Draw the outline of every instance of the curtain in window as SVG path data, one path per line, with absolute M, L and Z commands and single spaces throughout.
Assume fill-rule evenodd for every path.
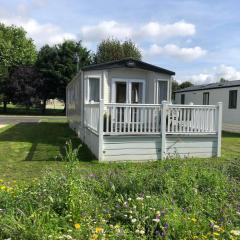
M 132 84 L 131 99 L 131 103 L 142 103 L 143 101 L 143 83 L 137 82 L 133 82 Z
M 97 78 L 89 78 L 89 102 L 93 101 L 95 102 L 99 102 L 99 79 Z

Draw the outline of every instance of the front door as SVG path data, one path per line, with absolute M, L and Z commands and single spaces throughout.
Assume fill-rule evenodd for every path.
M 113 80 L 112 97 L 112 101 L 116 103 L 139 104 L 144 103 L 145 99 L 145 82 L 142 80 L 127 80 L 123 79 L 125 80 Z M 116 125 L 120 122 L 129 122 L 133 123 L 136 122 L 137 117 L 137 113 L 139 116 L 139 109 L 136 108 L 138 107 L 128 106 L 129 107 L 121 106 L 117 106 L 115 112 L 116 110 L 116 116 L 115 114 L 114 120 L 116 121 Z
M 145 96 L 144 81 L 142 80 L 117 80 L 113 82 L 112 94 L 113 92 L 112 102 L 119 103 L 126 103 L 139 104 L 144 103 L 145 99 L 144 100 Z

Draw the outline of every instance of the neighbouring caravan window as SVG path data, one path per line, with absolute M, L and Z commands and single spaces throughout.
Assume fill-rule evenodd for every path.
M 185 94 L 181 94 L 181 104 L 185 104 Z
M 230 90 L 229 93 L 229 109 L 236 109 L 237 107 L 237 90 Z
M 99 102 L 99 78 L 89 78 L 88 81 L 88 100 L 89 102 L 93 101 L 95 102 Z
M 203 105 L 209 105 L 209 92 L 204 92 L 203 95 Z

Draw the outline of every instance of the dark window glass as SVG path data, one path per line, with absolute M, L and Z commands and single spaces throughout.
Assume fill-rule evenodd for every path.
M 166 81 L 158 81 L 158 100 L 160 105 L 163 102 L 161 101 L 167 100 L 168 84 L 168 82 Z
M 99 102 L 99 79 L 97 78 L 89 78 L 89 102 L 93 101 L 95 102 Z
M 181 104 L 185 104 L 185 94 L 181 94 Z
M 203 105 L 209 105 L 209 92 L 205 92 L 204 94 L 203 92 Z
M 230 90 L 229 93 L 229 109 L 236 109 L 237 107 L 237 90 Z
M 116 103 L 126 103 L 127 97 L 126 91 L 127 87 L 126 83 L 124 82 L 117 82 L 116 85 Z

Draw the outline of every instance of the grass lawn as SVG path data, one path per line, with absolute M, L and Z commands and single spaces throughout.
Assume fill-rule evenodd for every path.
M 25 123 L 14 125 L 10 125 L 4 128 L 0 129 L 0 174 L 1 178 L 11 181 L 14 180 L 26 180 L 26 179 L 38 177 L 44 169 L 51 169 L 60 168 L 65 163 L 55 160 L 59 158 L 59 154 L 63 151 L 66 141 L 71 140 L 75 146 L 81 144 L 79 140 L 71 129 L 70 130 L 65 120 L 57 120 L 53 118 L 43 118 L 43 122 L 38 124 L 32 123 Z M 229 159 L 240 156 L 240 134 L 223 132 L 222 151 L 222 159 Z M 80 164 L 87 167 L 99 167 L 95 164 L 91 164 L 97 162 L 84 145 L 80 151 Z
M 56 161 L 66 142 L 71 139 L 71 140 L 76 147 L 80 142 L 71 129 L 69 129 L 67 123 L 61 120 L 59 121 L 50 118 L 45 120 L 45 122 L 37 123 L 22 123 L 15 125 L 10 125 L 4 128 L 0 129 L 0 178 L 7 180 L 24 180 L 37 177 L 41 174 L 41 171 L 47 168 L 53 169 L 57 168 L 61 168 L 62 162 Z M 92 156 L 84 146 L 80 153 L 82 162 L 88 162 L 92 160 Z

